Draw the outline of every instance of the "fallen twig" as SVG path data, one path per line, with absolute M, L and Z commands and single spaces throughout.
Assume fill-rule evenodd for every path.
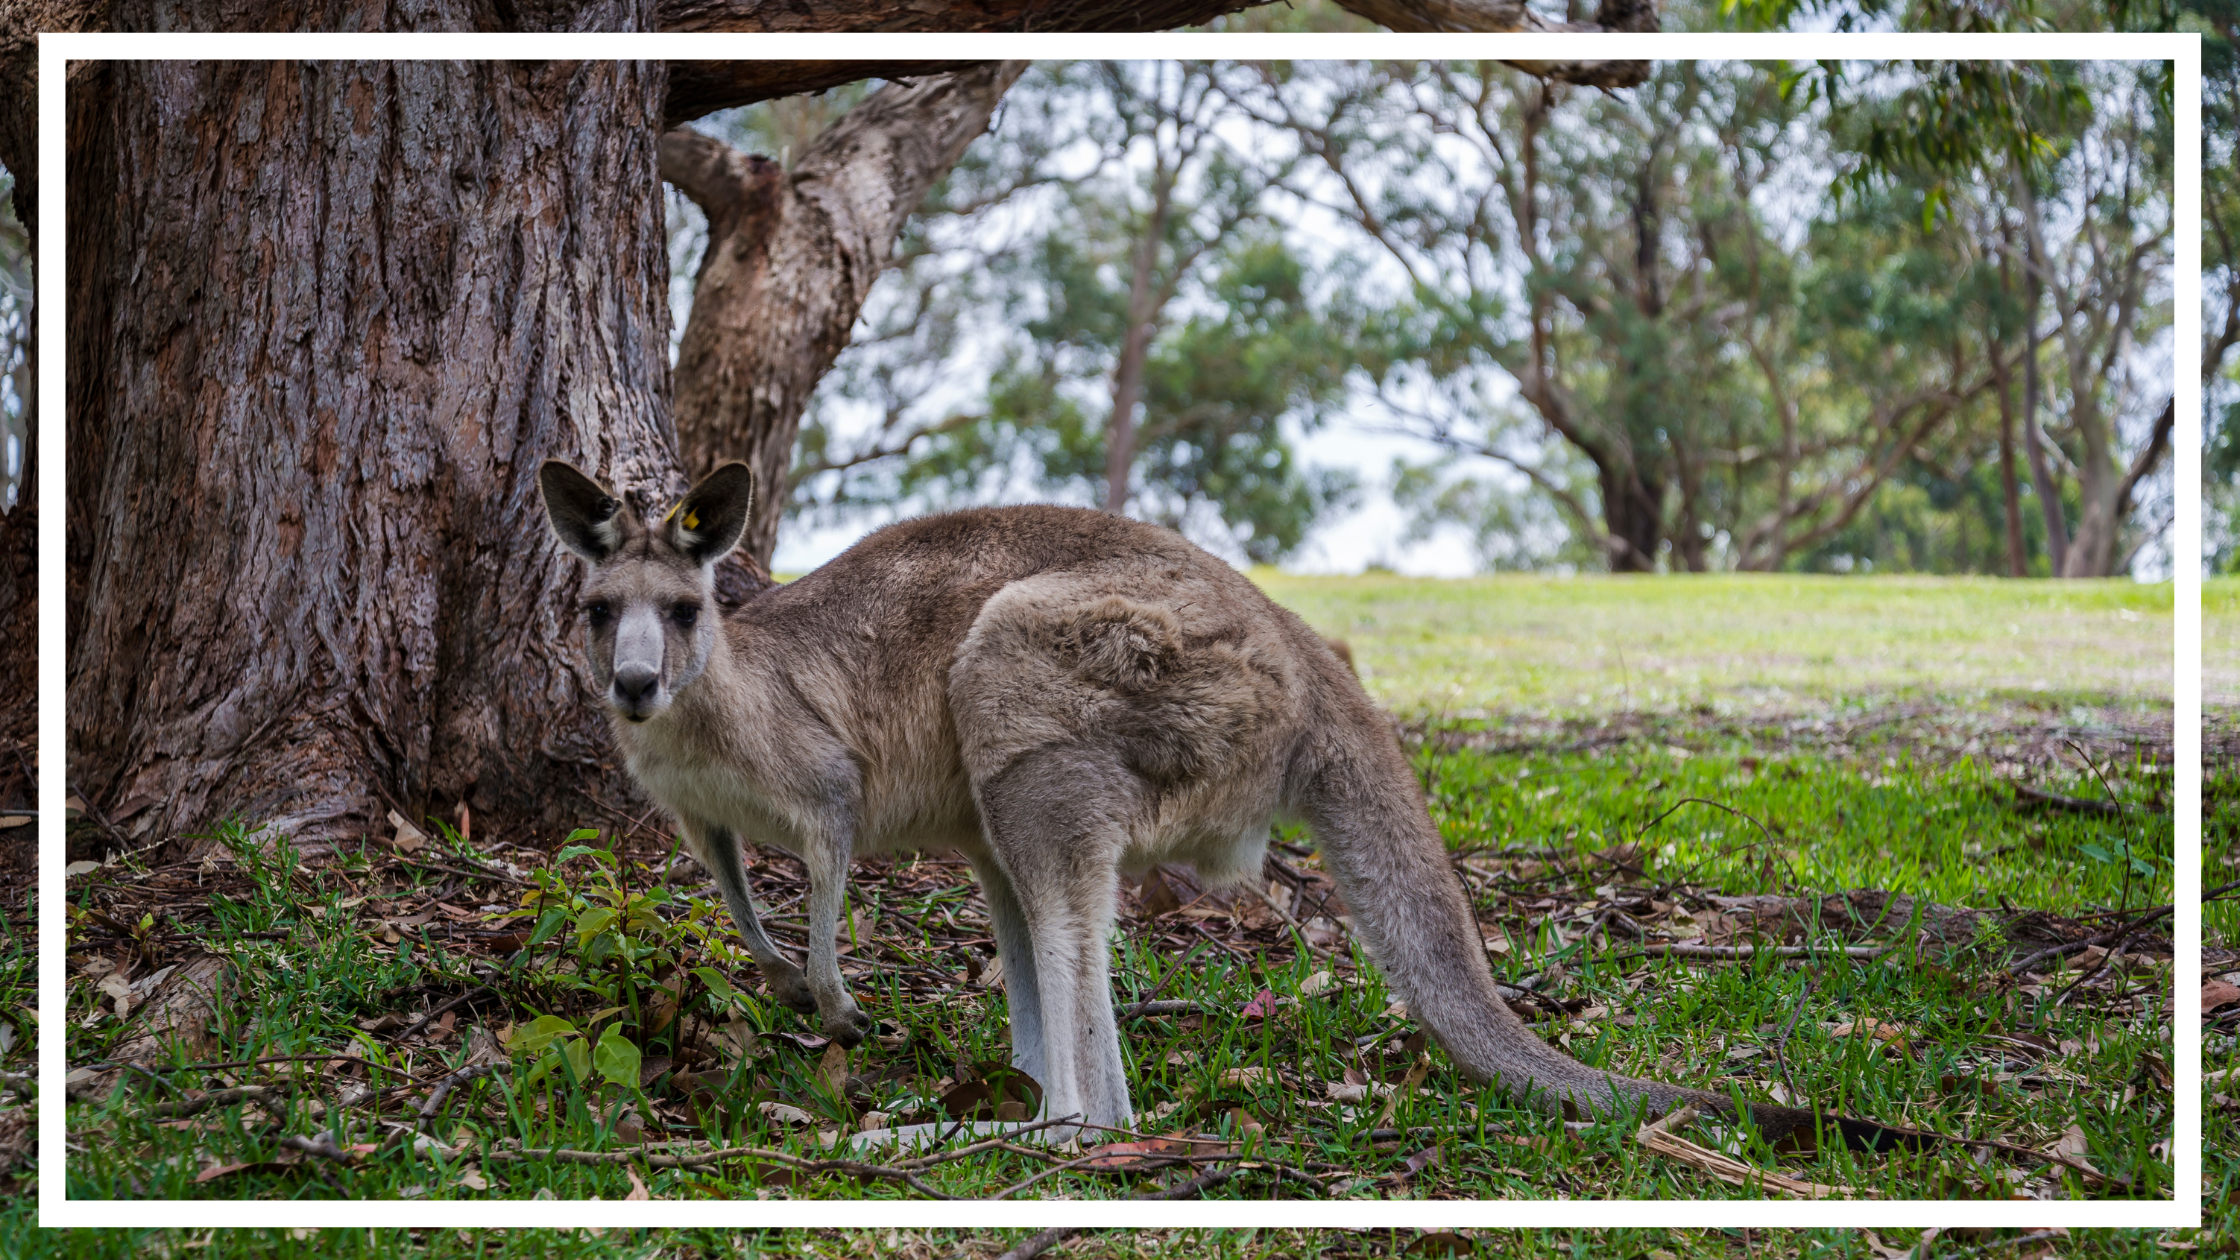
M 1000 1255 L 997 1260 L 1034 1260 L 1061 1242 L 1085 1231 L 1085 1226 L 1064 1226 L 1044 1230 L 1029 1237 Z
M 2117 815 L 2129 812 L 2127 808 L 2116 802 L 2078 798 L 2038 790 L 2021 783 L 2013 783 L 2012 788 L 2018 805 L 2028 804 L 2072 812 Z
M 1167 972 L 1144 999 L 1133 1004 L 1121 1013 L 1120 1018 L 1129 1019 L 1152 1013 L 1153 1001 L 1183 970 L 1186 965 L 1203 947 L 1205 942 L 1201 941 L 1194 944 Z M 1180 1012 L 1159 1011 L 1158 1013 L 1182 1013 Z
M 1761 955 L 1785 958 L 1839 957 L 1862 960 L 1873 960 L 1891 951 L 1892 946 L 1853 946 L 1831 947 L 1809 946 L 1760 946 L 1756 945 L 1718 946 L 1673 943 L 1644 945 L 1639 951 L 1616 956 L 1606 961 L 1614 963 L 1641 957 L 1661 955 L 1712 960 L 1748 960 Z
M 335 1162 L 347 1164 L 358 1162 L 358 1152 L 345 1149 L 337 1145 L 331 1133 L 323 1130 L 313 1135 L 291 1135 L 281 1139 L 278 1145 L 283 1148 L 295 1150 Z
M 1120 1018 L 1127 1019 L 1149 1016 L 1166 1016 L 1203 1013 L 1203 1004 L 1190 1000 L 1139 1001 L 1121 1014 Z
M 1946 1260 L 1960 1260 L 1965 1257 L 1981 1254 L 1999 1248 L 2049 1240 L 2060 1236 L 2066 1231 L 2052 1230 L 2040 1230 L 2005 1239 L 2001 1239 L 1956 1251 L 1945 1253 Z
M 441 1016 L 459 1008 L 484 995 L 494 995 L 496 990 L 487 985 L 480 985 L 475 988 L 431 1010 L 389 1038 L 392 1043 L 402 1042 Z
M 641 1151 L 590 1151 L 568 1148 L 522 1148 L 491 1149 L 485 1159 L 503 1162 L 521 1162 L 546 1158 L 555 1162 L 585 1165 L 618 1166 L 641 1160 L 651 1169 L 682 1169 L 697 1168 L 739 1159 L 764 1160 L 808 1174 L 840 1173 L 903 1182 L 928 1197 L 943 1200 L 957 1199 L 924 1183 L 909 1169 L 845 1159 L 812 1159 L 768 1148 L 730 1147 L 685 1154 L 664 1154 Z
M 196 1098 L 179 1099 L 152 1105 L 147 1113 L 150 1117 L 172 1119 L 193 1116 L 212 1107 L 284 1097 L 293 1090 L 280 1086 L 249 1085 L 212 1091 Z
M 428 1120 L 432 1118 L 446 1097 L 459 1086 L 510 1068 L 510 1062 L 501 1060 L 459 1069 L 438 1081 L 417 1111 L 416 1127 L 424 1129 Z
M 403 857 L 392 853 L 386 856 L 386 860 L 397 864 L 470 878 L 502 882 L 524 887 L 533 886 L 531 881 L 518 878 L 502 871 L 485 868 L 476 869 L 451 866 L 439 863 Z
M 2091 937 L 2038 951 L 2008 966 L 2004 973 L 2011 976 L 2020 976 L 2040 962 L 2078 952 L 2135 934 L 2138 929 L 2173 913 L 2174 905 L 2165 905 L 2144 910 L 2131 920 Z
M 1789 1096 L 1785 1101 L 1793 1107 L 1801 1098 L 1788 1069 L 1784 1054 L 1784 1048 L 1817 982 L 1818 975 L 1808 977 L 1804 988 L 1792 1009 L 1791 1015 L 1773 1044 L 1772 1051 L 1786 1090 Z
M 1693 1121 L 1699 1114 L 1693 1106 L 1683 1107 L 1658 1120 L 1644 1124 L 1636 1132 L 1636 1142 L 1645 1149 L 1695 1168 L 1730 1184 L 1755 1187 L 1802 1199 L 1817 1199 L 1836 1196 L 1851 1197 L 1855 1192 L 1849 1188 L 1820 1184 L 1761 1169 L 1677 1136 L 1672 1130 Z

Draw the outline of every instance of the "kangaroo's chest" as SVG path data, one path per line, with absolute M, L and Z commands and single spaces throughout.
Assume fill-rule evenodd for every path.
M 974 848 L 982 833 L 969 784 L 953 752 L 921 744 L 889 755 L 865 756 L 858 750 L 797 748 L 771 766 L 752 759 L 712 755 L 708 748 L 676 746 L 653 732 L 632 732 L 626 759 L 632 774 L 658 803 L 679 816 L 729 828 L 750 839 L 797 851 L 820 836 L 843 832 L 855 854 Z

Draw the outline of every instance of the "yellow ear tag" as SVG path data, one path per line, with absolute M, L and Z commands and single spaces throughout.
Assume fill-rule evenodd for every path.
M 666 523 L 674 518 L 679 510 L 684 505 L 681 500 L 678 504 L 674 505 L 664 517 L 662 522 Z
M 685 528 L 689 530 L 697 529 L 698 525 L 698 518 L 696 512 L 688 512 L 685 517 L 683 523 Z

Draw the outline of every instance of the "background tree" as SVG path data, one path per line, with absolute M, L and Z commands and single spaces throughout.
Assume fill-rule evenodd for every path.
M 1833 159 L 1826 116 L 1809 117 L 1772 72 L 1664 65 L 1628 99 L 1575 98 L 1496 66 L 1316 66 L 1267 83 L 1262 116 L 1289 129 L 1329 174 L 1294 191 L 1335 206 L 1406 273 L 1406 292 L 1390 316 L 1380 399 L 1404 427 L 1454 451 L 1498 460 L 1556 505 L 1613 569 L 1776 568 L 1814 554 L 1874 502 L 1878 487 L 1986 388 L 1980 306 L 1948 244 L 1926 236 L 1886 201 L 1853 206 L 1841 217 L 1816 209 L 1812 186 Z M 1437 515 L 1499 502 L 1490 485 L 1445 496 L 1416 482 L 1412 501 Z
M 1207 63 L 1040 67 L 1011 99 L 1042 143 L 1001 173 L 982 168 L 951 222 L 911 260 L 850 363 L 835 379 L 796 469 L 807 503 L 829 515 L 920 503 L 976 502 L 1012 489 L 1126 511 L 1171 524 L 1224 551 L 1269 563 L 1296 548 L 1315 519 L 1351 492 L 1344 477 L 1300 469 L 1292 450 L 1292 432 L 1313 427 L 1342 396 L 1359 318 L 1337 286 L 1290 246 L 1262 203 L 1274 176 L 1231 149 L 1218 133 L 1237 124 L 1217 79 L 1233 71 Z M 1002 189 L 1008 224 L 987 224 L 988 189 Z M 984 383 L 961 399 L 938 382 L 973 374 Z M 876 407 L 868 432 L 843 436 L 843 421 Z

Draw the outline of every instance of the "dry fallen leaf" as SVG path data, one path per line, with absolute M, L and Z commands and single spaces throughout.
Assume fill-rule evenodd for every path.
M 2085 1133 L 2080 1125 L 2070 1125 L 2052 1148 L 2053 1153 L 2064 1157 L 2076 1164 L 2092 1169 L 2097 1176 L 2099 1170 L 2087 1159 L 2088 1145 Z
M 396 829 L 394 844 L 397 849 L 407 852 L 415 852 L 425 847 L 428 841 L 426 835 L 395 810 L 390 810 L 387 816 L 389 821 Z
M 120 1019 L 127 1017 L 133 1003 L 133 992 L 131 983 L 124 978 L 122 974 L 113 971 L 101 978 L 97 986 L 99 990 L 112 998 L 115 1014 Z
M 2240 987 L 2221 980 L 2211 979 L 2204 982 L 2201 992 L 2201 1013 L 2206 1015 L 2220 1008 L 2240 1001 Z
M 1889 1050 L 1910 1059 L 1915 1055 L 1905 1037 L 1907 1029 L 1900 1024 L 1871 1019 L 1840 1023 L 1828 1028 L 1831 1037 L 1864 1036 L 1883 1043 Z
M 758 1103 L 758 1108 L 763 1115 L 777 1122 L 792 1125 L 813 1123 L 814 1118 L 806 1111 L 788 1104 L 766 1100 Z
M 631 1187 L 630 1191 L 624 1196 L 624 1201 L 648 1201 L 650 1197 L 646 1186 L 639 1176 L 634 1166 L 625 1163 L 624 1167 L 627 1173 Z
M 835 1095 L 843 1093 L 849 1073 L 849 1056 L 846 1047 L 835 1041 L 827 1047 L 819 1062 L 818 1079 Z

